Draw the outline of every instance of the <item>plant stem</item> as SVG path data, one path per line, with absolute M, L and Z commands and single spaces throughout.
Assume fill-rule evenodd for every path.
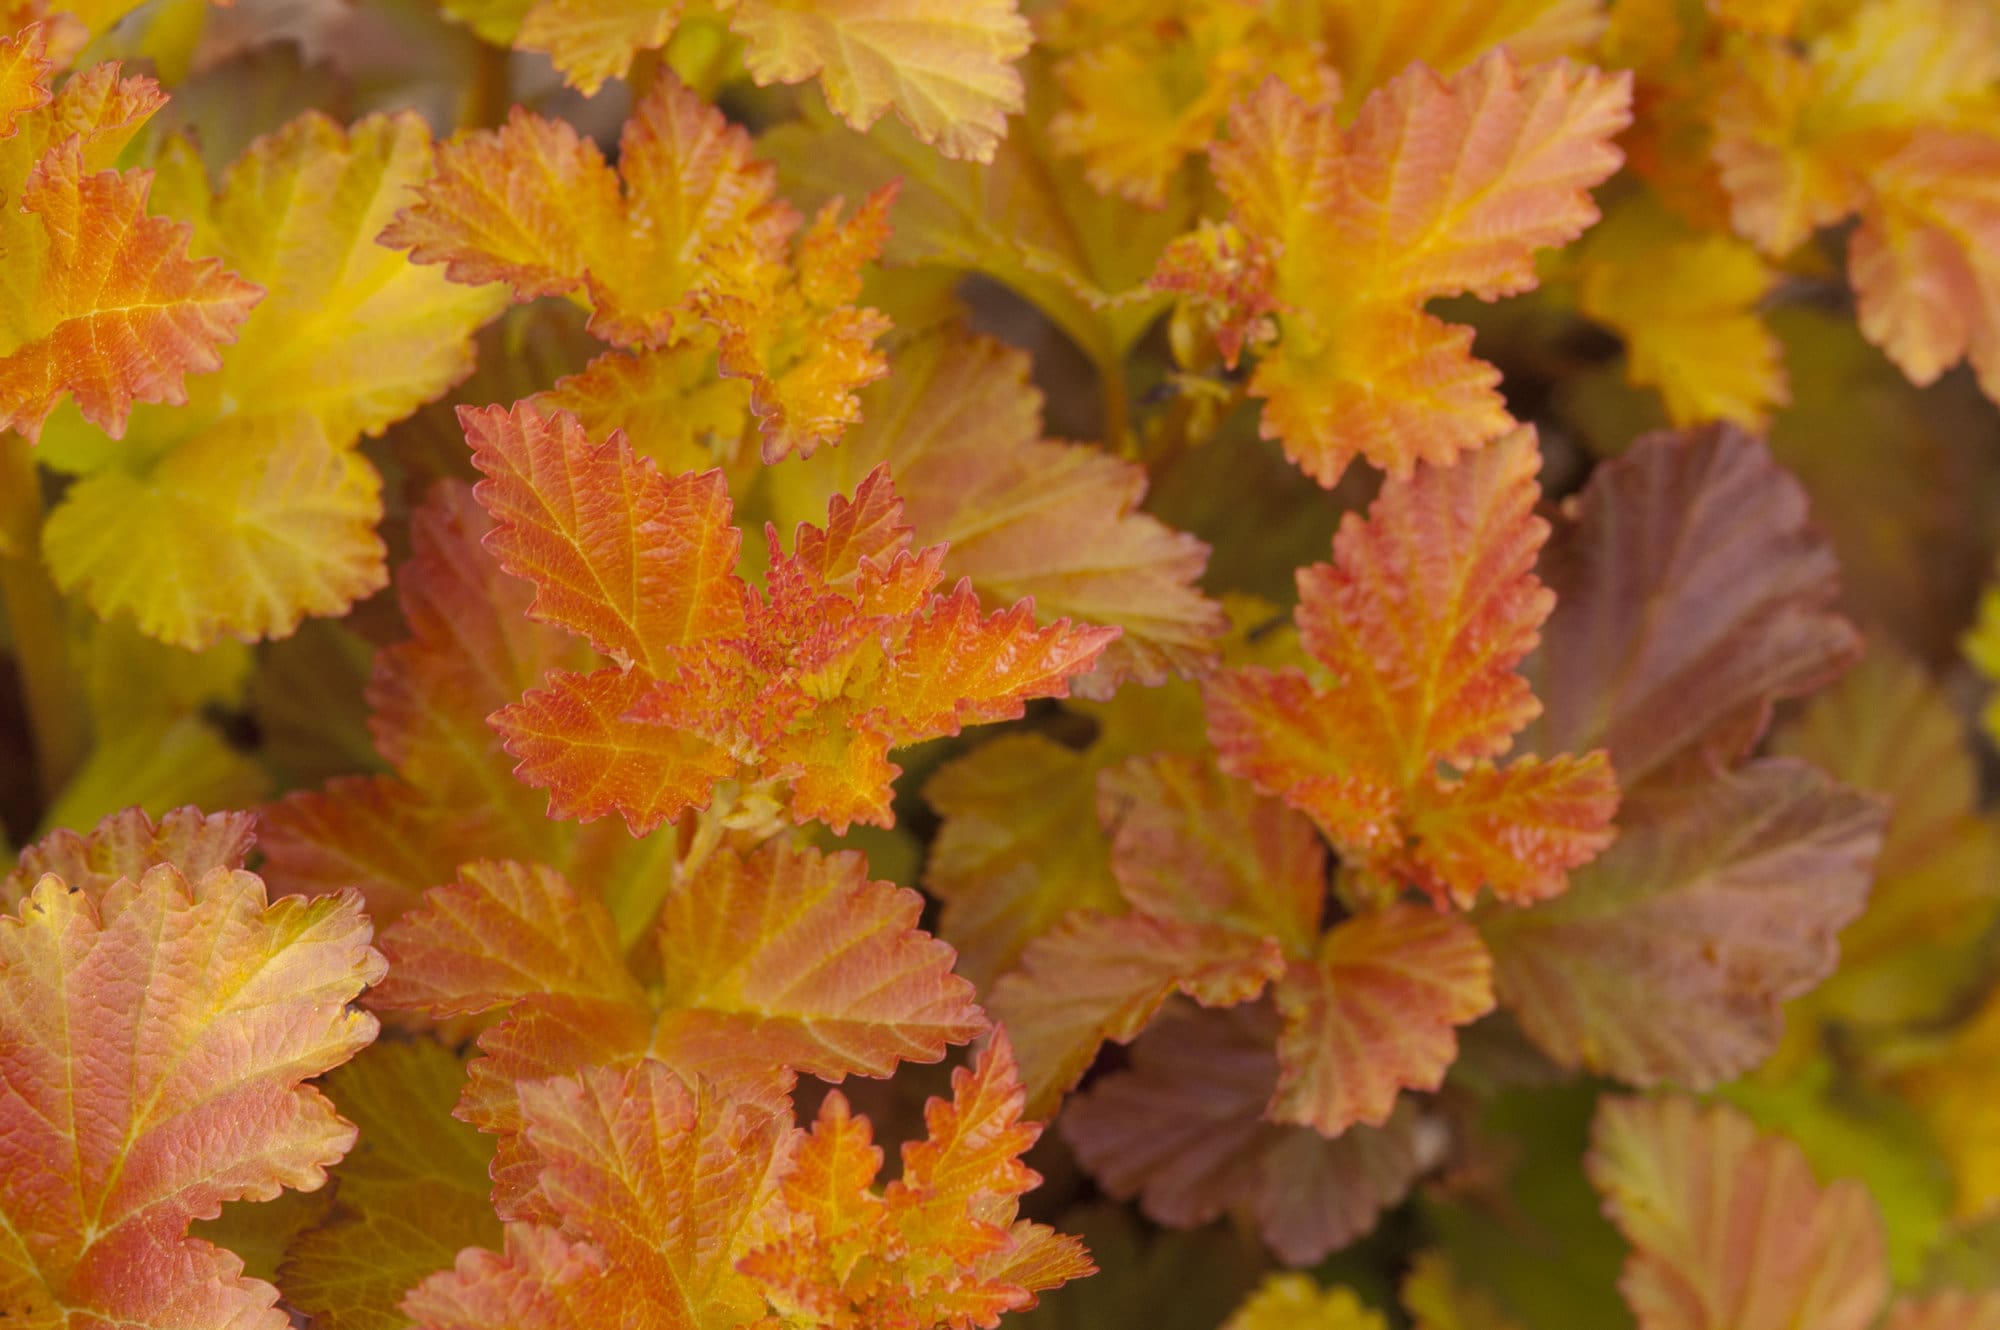
M 481 41 L 476 48 L 471 78 L 464 99 L 462 125 L 467 128 L 490 128 L 503 124 L 512 107 L 511 69 L 512 51 Z
M 85 713 L 69 661 L 64 605 L 39 557 L 43 512 L 39 480 L 28 440 L 12 432 L 0 433 L 0 607 L 9 625 L 35 752 L 38 789 L 44 805 L 51 803 L 80 764 L 86 747 Z

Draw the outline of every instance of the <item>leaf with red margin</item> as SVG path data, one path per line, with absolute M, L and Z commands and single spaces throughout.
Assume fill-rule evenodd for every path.
M 1869 796 L 1841 787 L 1802 761 L 1770 758 L 1677 790 L 1657 789 L 1628 811 L 1617 847 L 1578 876 L 1567 896 L 1527 911 L 1490 911 L 1478 923 L 1493 953 L 1500 1000 L 1553 1059 L 1645 1086 L 1665 1080 L 1703 1088 L 1747 1071 L 1769 1055 L 1780 1036 L 1782 1003 L 1814 987 L 1836 968 L 1838 932 L 1863 909 L 1885 821 L 1885 809 Z
M 1128 675 L 1151 685 L 1207 665 L 1227 624 L 1219 607 L 1197 590 L 1208 547 L 1140 510 L 1148 482 L 1144 467 L 1089 446 L 1044 438 L 1041 393 L 1031 381 L 1028 355 L 950 324 L 898 347 L 893 375 L 861 393 L 863 420 L 833 448 L 764 473 L 781 521 L 815 520 L 832 494 L 850 491 L 877 463 L 888 463 L 917 539 L 945 544 L 945 575 L 969 578 L 982 596 L 1008 602 L 1031 596 L 1042 614 L 1122 627 L 1096 672 L 1077 683 L 1099 698 Z
M 16 131 L 16 123 L 21 116 L 48 104 L 51 98 L 49 80 L 54 64 L 46 57 L 47 31 L 40 25 L 32 25 L 22 31 L 0 37 L 0 140 L 9 137 Z
M 140 879 L 153 867 L 171 863 L 187 877 L 199 879 L 214 869 L 240 869 L 256 840 L 255 817 L 242 811 L 205 814 L 191 805 L 169 811 L 156 822 L 140 808 L 128 809 L 105 818 L 87 834 L 59 828 L 21 851 L 17 865 L 0 886 L 0 909 L 14 911 L 44 874 L 56 874 L 71 889 L 98 899 L 118 878 Z
M 1565 522 L 1550 543 L 1541 567 L 1556 600 L 1540 652 L 1523 668 L 1547 709 L 1525 738 L 1542 752 L 1603 745 L 1630 800 L 1685 762 L 1698 771 L 1739 759 L 1764 731 L 1774 702 L 1809 692 L 1831 680 L 1859 654 L 1859 636 L 1832 608 L 1838 592 L 1836 562 L 1824 539 L 1809 524 L 1807 495 L 1758 441 L 1726 424 L 1683 434 L 1655 433 L 1596 469 L 1584 491 L 1564 503 Z
M 1533 513 L 1540 460 L 1533 430 L 1524 429 L 1451 467 L 1426 466 L 1385 484 L 1365 519 L 1350 513 L 1334 538 L 1334 561 L 1300 571 L 1300 641 L 1326 673 L 1320 684 L 1299 670 L 1250 667 L 1220 672 L 1206 686 L 1211 732 L 1223 768 L 1309 814 L 1353 862 L 1378 877 L 1419 886 L 1440 902 L 1467 906 L 1486 883 L 1504 900 L 1522 904 L 1560 894 L 1568 873 L 1609 845 L 1617 792 L 1603 753 L 1492 765 L 1540 706 L 1515 666 L 1533 647 L 1553 601 L 1532 570 L 1549 526 Z
M 1325 1136 L 1336 1137 L 1358 1122 L 1380 1127 L 1389 1119 L 1402 1089 L 1436 1090 L 1459 1053 L 1455 1030 L 1493 1009 L 1492 959 L 1477 931 L 1463 918 L 1404 901 L 1356 915 L 1328 930 L 1318 956 L 1311 963 L 1294 963 L 1274 991 L 1285 1024 L 1277 1045 L 1281 1076 L 1269 1110 L 1273 1120 L 1310 1126 Z
M 371 999 L 383 1008 L 422 1010 L 441 1017 L 507 1008 L 506 1020 L 484 1031 L 460 1113 L 503 1138 L 494 1177 L 503 1214 L 522 1202 L 534 1168 L 519 1140 L 518 1084 L 600 1064 L 624 1065 L 649 1055 L 729 1091 L 767 1098 L 789 1086 L 794 1070 L 834 1080 L 849 1074 L 887 1076 L 901 1060 L 933 1062 L 986 1027 L 967 983 L 951 974 L 951 949 L 916 928 L 922 900 L 915 893 L 867 879 L 864 861 L 850 851 L 827 856 L 771 841 L 745 861 L 725 848 L 673 885 L 661 909 L 654 941 L 660 985 L 643 989 L 625 961 L 606 907 L 547 868 L 468 864 L 459 881 L 436 889 L 383 935 L 393 977 Z
M 270 1285 L 242 1278 L 239 1258 L 186 1235 L 190 1221 L 217 1216 L 224 1201 L 275 1198 L 284 1186 L 311 1191 L 352 1144 L 356 1134 L 304 1080 L 342 1063 L 375 1037 L 375 1020 L 347 1006 L 383 969 L 357 896 L 268 901 L 262 881 L 248 873 L 214 867 L 193 883 L 165 863 L 96 893 L 70 890 L 54 875 L 43 877 L 16 915 L 0 918 L 0 1299 L 30 1323 L 83 1322 L 162 1328 L 202 1322 L 281 1330 L 289 1324 Z
M 742 586 L 734 574 L 742 537 L 732 524 L 728 486 L 719 470 L 668 478 L 617 433 L 595 446 L 567 412 L 544 417 L 531 406 L 460 408 L 459 418 L 483 479 L 473 492 L 494 523 L 484 542 L 505 570 L 537 587 L 529 616 L 570 630 L 619 663 L 659 670 L 673 648 L 743 626 Z
M 1619 1284 L 1642 1330 L 1867 1330 L 1881 1311 L 1889 1292 L 1881 1221 L 1865 1187 L 1847 1178 L 1822 1185 L 1814 1178 L 1804 1152 L 1786 1138 L 1760 1134 L 1748 1117 L 1730 1107 L 1667 1099 L 1606 1099 L 1597 1112 L 1586 1168 L 1608 1215 L 1634 1246 Z
M 603 1067 L 522 1086 L 523 1134 L 538 1161 L 541 1208 L 560 1228 L 510 1223 L 505 1254 L 465 1251 L 454 1271 L 432 1276 L 403 1305 L 425 1330 L 538 1330 L 575 1326 L 584 1307 L 629 1325 L 686 1330 L 789 1323 L 794 1315 L 831 1328 L 994 1326 L 1003 1312 L 1033 1305 L 1036 1292 L 1094 1269 L 1076 1241 L 1015 1217 L 1018 1197 L 1040 1181 L 1019 1159 L 1041 1130 L 1019 1118 L 1022 1097 L 1004 1037 L 998 1035 L 972 1067 L 954 1072 L 952 1101 L 933 1099 L 926 1108 L 929 1138 L 904 1147 L 902 1176 L 878 1195 L 872 1188 L 882 1157 L 838 1090 L 827 1095 L 812 1133 L 798 1133 L 769 1108 L 728 1099 L 648 1058 L 623 1071 Z
M 11 267 L 0 300 L 0 430 L 12 428 L 35 441 L 46 418 L 69 395 L 85 418 L 115 438 L 122 437 L 134 402 L 185 402 L 184 375 L 213 370 L 263 292 L 213 259 L 189 257 L 190 226 L 146 214 L 151 173 L 107 171 L 120 149 L 165 99 L 151 79 L 117 80 L 117 65 L 102 65 L 69 80 L 53 99 L 47 95 L 46 32 L 39 24 L 0 43 L 0 124 L 0 187 L 19 202 L 0 221 L 0 248 Z
M 1170 1227 L 1195 1227 L 1233 1209 L 1248 1213 L 1268 1244 L 1289 1264 L 1308 1265 L 1368 1232 L 1382 1211 L 1400 1200 L 1426 1165 L 1413 1110 L 1404 1104 L 1382 1128 L 1355 1126 L 1331 1142 L 1308 1128 L 1271 1123 L 1262 1115 L 1277 1083 L 1276 1019 L 1259 1005 L 1209 1011 L 1169 1006 L 1132 1048 L 1131 1069 L 1104 1076 L 1076 1098 L 1061 1119 L 1062 1134 L 1101 1186 L 1120 1199 L 1137 1196 L 1146 1215 Z
M 1420 461 L 1442 466 L 1513 427 L 1496 389 L 1499 371 L 1470 355 L 1471 332 L 1423 312 L 1426 300 L 1468 292 L 1490 300 L 1534 287 L 1533 251 L 1572 240 L 1598 218 L 1587 191 L 1613 174 L 1623 157 L 1610 140 L 1630 123 L 1630 78 L 1553 62 L 1520 73 L 1503 49 L 1447 80 L 1418 63 L 1371 94 L 1349 128 L 1341 128 L 1337 104 L 1309 104 L 1274 77 L 1231 111 L 1228 139 L 1211 150 L 1211 163 L 1241 232 L 1271 253 L 1269 294 L 1241 291 L 1241 273 L 1225 273 L 1233 310 L 1276 306 L 1277 341 L 1263 350 L 1250 390 L 1266 402 L 1261 429 L 1320 484 L 1332 487 L 1357 454 L 1402 478 Z M 1170 247 L 1161 267 L 1174 283 L 1199 285 L 1192 272 L 1236 253 L 1210 233 L 1187 235 Z
M 704 1087 L 692 1089 L 664 1064 L 646 1060 L 624 1069 L 592 1067 L 577 1075 L 522 1085 L 524 1135 L 538 1163 L 538 1187 L 561 1228 L 510 1222 L 503 1255 L 472 1248 L 461 1253 L 454 1270 L 430 1276 L 407 1295 L 401 1309 L 427 1330 L 539 1330 L 611 1324 L 693 1330 L 742 1325 L 763 1310 L 755 1284 L 732 1268 L 763 1213 L 776 1206 L 778 1181 L 792 1148 L 792 1129 L 768 1109 L 730 1100 Z
M 873 344 L 891 325 L 880 311 L 856 305 L 863 266 L 877 257 L 888 234 L 887 211 L 897 192 L 893 183 L 876 191 L 843 223 L 838 200 L 828 202 L 809 225 L 776 194 L 773 168 L 754 157 L 749 135 L 670 75 L 638 102 L 621 138 L 617 170 L 568 124 L 515 109 L 504 127 L 470 134 L 438 149 L 436 173 L 383 235 L 384 244 L 409 249 L 416 264 L 442 263 L 454 282 L 507 281 L 518 300 L 569 293 L 591 306 L 591 331 L 625 348 L 715 353 L 721 375 L 746 380 L 768 462 L 833 441 L 859 417 L 855 391 L 887 372 L 887 359 Z
M 870 1144 L 866 1121 L 855 1122 L 839 1092 L 828 1095 L 814 1128 L 800 1146 L 798 1168 L 783 1189 L 790 1214 L 775 1229 L 777 1237 L 747 1254 L 737 1267 L 759 1281 L 780 1316 L 794 1315 L 840 1330 L 867 1330 L 872 1327 L 995 1326 L 1003 1313 L 1034 1306 L 1036 1292 L 1095 1272 L 1078 1241 L 1016 1217 L 1018 1199 L 1042 1180 L 1019 1160 L 1040 1136 L 1041 1126 L 1021 1119 L 1024 1097 L 1005 1032 L 997 1032 L 971 1067 L 953 1071 L 951 1100 L 932 1097 L 925 1106 L 927 1137 L 902 1147 L 902 1174 L 877 1198 L 871 1189 L 882 1154 Z
M 562 674 L 493 717 L 527 782 L 550 788 L 552 810 L 589 819 L 616 809 L 637 835 L 691 807 L 705 807 L 715 783 L 747 767 L 753 778 L 788 781 L 794 820 L 818 818 L 842 833 L 853 820 L 891 826 L 889 750 L 980 723 L 1019 717 L 1027 699 L 1065 694 L 1069 678 L 1089 670 L 1117 629 L 1072 627 L 1066 619 L 1038 629 L 1028 601 L 985 618 L 967 583 L 939 595 L 941 548 L 910 552 L 910 534 L 886 467 L 876 467 L 849 498 L 832 500 L 826 528 L 801 527 L 789 555 L 768 526 L 769 570 L 762 594 L 744 587 L 733 575 L 735 533 L 720 472 L 668 481 L 618 436 L 594 447 L 568 415 L 547 418 L 527 405 L 463 413 L 477 463 L 489 476 L 476 493 L 497 516 L 492 542 L 506 566 L 536 581 L 540 611 L 621 656 L 627 668 Z

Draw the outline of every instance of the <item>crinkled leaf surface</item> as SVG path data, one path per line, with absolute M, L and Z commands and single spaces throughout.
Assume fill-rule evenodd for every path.
M 1300 640 L 1324 674 L 1254 667 L 1220 672 L 1207 685 L 1211 733 L 1225 768 L 1308 813 L 1355 864 L 1384 879 L 1418 886 L 1440 901 L 1467 905 L 1488 882 L 1502 900 L 1525 902 L 1560 894 L 1569 872 L 1608 845 L 1617 790 L 1603 753 L 1492 765 L 1540 706 L 1515 666 L 1533 647 L 1553 599 L 1532 571 L 1549 526 L 1533 512 L 1539 456 L 1533 432 L 1525 430 L 1451 467 L 1424 465 L 1408 479 L 1390 479 L 1365 518 L 1349 514 L 1334 540 L 1334 562 L 1300 572 Z
M 850 499 L 835 497 L 825 528 L 801 527 L 790 554 L 767 527 L 770 568 L 762 593 L 748 588 L 732 572 L 737 539 L 720 472 L 666 479 L 618 435 L 594 446 L 572 418 L 521 407 L 464 413 L 475 462 L 488 476 L 477 492 L 497 521 L 489 541 L 507 569 L 537 583 L 536 612 L 586 636 L 626 664 L 592 674 L 562 673 L 495 717 L 527 783 L 550 788 L 552 812 L 589 819 L 617 810 L 637 834 L 708 801 L 717 782 L 744 768 L 752 778 L 787 781 L 793 817 L 824 820 L 838 832 L 856 821 L 889 826 L 890 748 L 1019 715 L 1027 698 L 1063 695 L 1070 678 L 1088 670 L 1117 630 L 1034 623 L 1030 601 L 985 618 L 967 582 L 939 595 L 942 549 L 910 550 L 911 533 L 885 467 L 870 472 Z
M 1262 352 L 1250 390 L 1265 401 L 1261 430 L 1322 485 L 1333 486 L 1356 455 L 1403 477 L 1421 460 L 1440 465 L 1507 432 L 1513 424 L 1496 391 L 1499 371 L 1470 355 L 1471 332 L 1422 312 L 1426 299 L 1468 292 L 1490 300 L 1534 286 L 1533 251 L 1572 240 L 1598 218 L 1586 191 L 1609 176 L 1623 159 L 1610 140 L 1630 122 L 1627 78 L 1557 63 L 1522 71 L 1500 50 L 1447 81 L 1417 64 L 1368 97 L 1351 127 L 1342 128 L 1337 105 L 1309 102 L 1273 78 L 1231 111 L 1228 139 L 1211 151 L 1211 162 L 1241 231 L 1272 254 L 1268 295 L 1277 305 L 1276 344 Z M 1200 253 L 1169 253 L 1168 272 L 1202 266 Z
M 0 1201 L 0 1302 L 30 1322 L 173 1327 L 193 1322 L 283 1328 L 271 1286 L 242 1278 L 238 1258 L 186 1234 L 191 1220 L 216 1216 L 225 1200 L 274 1198 L 282 1187 L 316 1189 L 356 1133 L 304 1079 L 344 1062 L 374 1037 L 376 1022 L 346 1006 L 383 971 L 356 896 L 270 901 L 257 877 L 217 866 L 190 881 L 168 863 L 140 875 L 73 889 L 50 873 L 0 925 Z

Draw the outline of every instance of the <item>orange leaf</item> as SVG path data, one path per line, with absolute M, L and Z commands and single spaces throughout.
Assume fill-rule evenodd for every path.
M 1279 308 L 1277 345 L 1262 356 L 1251 389 L 1267 403 L 1261 430 L 1322 485 L 1333 486 L 1356 454 L 1402 478 L 1420 461 L 1441 464 L 1506 432 L 1512 423 L 1495 389 L 1499 372 L 1470 356 L 1471 330 L 1447 325 L 1421 310 L 1434 297 L 1470 293 L 1490 300 L 1534 287 L 1533 250 L 1573 240 L 1598 217 L 1586 191 L 1612 174 L 1622 159 L 1610 139 L 1629 123 L 1630 80 L 1556 63 L 1520 73 L 1504 50 L 1495 52 L 1447 82 L 1417 64 L 1367 98 L 1351 128 L 1341 129 L 1334 104 L 1310 105 L 1274 78 L 1231 112 L 1229 140 L 1211 151 L 1212 164 L 1242 232 L 1274 253 L 1269 296 L 1233 295 L 1232 309 Z M 1191 236 L 1177 243 L 1164 266 L 1184 286 L 1207 252 L 1220 259 L 1226 250 Z
M 454 1271 L 430 1277 L 405 1300 L 403 1309 L 429 1330 L 582 1330 L 586 1310 L 625 1325 L 696 1330 L 805 1321 L 839 1330 L 993 1327 L 1005 1311 L 1031 1306 L 1038 1290 L 1093 1271 L 1079 1244 L 1014 1218 L 1019 1196 L 1040 1180 L 1018 1160 L 1041 1130 L 1018 1119 L 1021 1095 L 1002 1036 L 971 1067 L 954 1073 L 952 1101 L 932 1100 L 926 1111 L 930 1139 L 905 1146 L 903 1176 L 878 1195 L 872 1188 L 883 1155 L 837 1091 L 827 1095 L 812 1133 L 801 1136 L 768 1107 L 728 1099 L 648 1058 L 622 1071 L 602 1067 L 522 1087 L 523 1133 L 540 1167 L 537 1188 L 551 1226 L 510 1223 L 504 1253 L 465 1252 Z
M 780 243 L 797 222 L 775 197 L 774 173 L 753 158 L 750 137 L 676 79 L 664 76 L 634 110 L 623 132 L 615 173 L 594 145 L 560 119 L 546 119 L 516 108 L 502 128 L 472 133 L 438 147 L 435 174 L 383 235 L 383 243 L 410 250 L 415 263 L 444 263 L 451 280 L 470 283 L 507 280 L 518 300 L 582 290 L 592 309 L 592 331 L 622 346 L 659 345 L 688 337 L 692 324 L 685 300 L 702 282 L 706 250 L 740 235 L 777 233 Z
M 1781 1330 L 1808 1325 L 1817 1330 L 1867 1330 L 1888 1298 L 1882 1225 L 1865 1187 L 1847 1178 L 1823 1186 L 1814 1179 L 1803 1150 L 1782 1137 L 1762 1135 L 1740 1111 L 1720 1105 L 1703 1108 L 1685 1097 L 1656 1100 L 1607 1099 L 1598 1110 L 1586 1167 L 1610 1217 L 1633 1245 L 1620 1286 L 1642 1330 Z
M 891 325 L 879 311 L 857 306 L 862 266 L 876 257 L 886 237 L 894 184 L 879 189 L 843 224 L 832 201 L 802 233 L 800 215 L 776 195 L 773 169 L 753 157 L 750 137 L 694 92 L 667 76 L 636 107 L 622 137 L 616 171 L 569 125 L 516 110 L 499 130 L 477 132 L 438 148 L 437 172 L 382 236 L 420 263 L 443 263 L 455 282 L 508 281 L 518 299 L 569 293 L 592 308 L 591 331 L 621 346 L 715 355 L 722 375 L 746 380 L 768 461 L 832 441 L 859 417 L 854 391 L 886 372 L 887 361 L 873 344 Z
M 13 916 L 0 917 L 0 1234 L 0 1261 L 9 1309 L 33 1322 L 155 1325 L 165 1307 L 188 1321 L 280 1330 L 289 1323 L 268 1284 L 243 1278 L 237 1257 L 186 1235 L 191 1220 L 215 1217 L 224 1201 L 275 1198 L 283 1187 L 314 1190 L 355 1139 L 355 1132 L 305 1080 L 344 1062 L 374 1037 L 377 1023 L 347 1006 L 383 970 L 355 895 L 269 902 L 260 879 L 216 866 L 191 883 L 169 863 L 94 890 L 71 890 L 61 877 L 45 875 Z
M 1926 387 L 1961 359 L 1968 359 L 1987 397 L 2000 401 L 2000 258 L 2000 186 L 2000 136 L 1936 131 L 1920 134 L 1872 174 L 1873 197 L 1850 244 L 1849 261 L 1861 330 L 1916 384 Z
M 787 1086 L 794 1069 L 835 1081 L 849 1074 L 887 1076 L 901 1060 L 935 1061 L 985 1028 L 968 983 L 950 974 L 952 952 L 916 927 L 922 901 L 912 892 L 867 879 L 863 861 L 851 851 L 827 856 L 772 840 L 746 860 L 724 849 L 674 883 L 661 907 L 645 970 L 664 979 L 644 989 L 628 966 L 606 906 L 549 869 L 497 864 L 468 865 L 458 882 L 428 892 L 423 906 L 400 919 L 382 939 L 396 977 L 373 996 L 378 1005 L 448 1015 L 507 1007 L 507 1019 L 483 1033 L 462 1112 L 478 1126 L 501 1134 L 501 1198 L 517 1204 L 524 1165 L 518 1140 L 517 1083 L 578 1071 L 591 1063 L 625 1065 L 647 1054 L 735 1093 Z
M 1540 707 L 1515 666 L 1532 647 L 1553 599 L 1531 571 L 1548 525 L 1533 514 L 1539 458 L 1532 430 L 1524 430 L 1451 468 L 1429 467 L 1387 483 L 1364 519 L 1350 513 L 1334 539 L 1334 563 L 1300 571 L 1300 641 L 1329 675 L 1320 685 L 1296 669 L 1245 668 L 1221 672 L 1207 686 L 1211 733 L 1223 767 L 1310 814 L 1345 853 L 1371 872 L 1419 886 L 1440 901 L 1469 905 L 1485 882 L 1506 900 L 1525 902 L 1561 893 L 1567 870 L 1586 862 L 1607 844 L 1617 794 L 1602 753 L 1495 769 L 1490 763 Z M 1440 778 L 1439 764 L 1463 769 L 1462 777 Z
M 1038 629 L 1027 601 L 984 619 L 968 585 L 937 595 L 942 549 L 909 552 L 910 533 L 885 467 L 869 473 L 850 500 L 835 497 L 825 529 L 801 527 L 791 555 L 767 527 L 770 560 L 764 593 L 748 590 L 731 572 L 736 542 L 720 472 L 665 481 L 618 436 L 595 448 L 566 414 L 547 419 L 525 406 L 464 414 L 477 462 L 489 475 L 477 493 L 497 515 L 493 541 L 505 566 L 536 580 L 538 612 L 591 637 L 631 666 L 587 675 L 562 673 L 495 717 L 525 781 L 549 788 L 554 812 L 588 819 L 619 810 L 636 835 L 707 801 L 715 783 L 746 767 L 763 779 L 788 781 L 794 819 L 820 818 L 841 832 L 854 820 L 889 826 L 890 748 L 1021 715 L 1026 699 L 1065 694 L 1068 679 L 1089 669 L 1116 629 L 1072 627 L 1065 619 Z
M 422 908 L 400 919 L 382 941 L 393 966 L 388 980 L 371 994 L 373 1004 L 393 1008 L 420 1008 L 439 1016 L 475 1014 L 506 1006 L 532 993 L 554 993 L 637 1005 L 645 996 L 625 967 L 609 914 L 594 900 L 580 899 L 562 876 L 547 868 L 491 861 L 467 864 L 459 870 L 459 881 L 427 891 Z
M 140 879 L 155 866 L 171 863 L 185 875 L 198 880 L 213 869 L 240 869 L 257 838 L 252 814 L 232 812 L 204 814 L 192 806 L 172 810 L 155 822 L 140 808 L 131 808 L 105 818 L 88 835 L 60 828 L 22 850 L 15 868 L 0 885 L 0 908 L 15 910 L 45 873 L 58 875 L 70 889 L 98 898 L 120 878 Z
M 650 1059 L 624 1069 L 598 1068 L 521 1087 L 525 1134 L 540 1164 L 538 1185 L 561 1229 L 509 1223 L 504 1255 L 468 1249 L 453 1270 L 428 1277 L 403 1300 L 403 1311 L 428 1330 L 563 1330 L 595 1324 L 704 1330 L 740 1325 L 763 1309 L 754 1284 L 731 1268 L 759 1216 L 776 1205 L 778 1181 L 790 1151 L 791 1129 L 768 1110 L 724 1099 L 704 1088 L 690 1089 L 672 1069 Z
M 0 426 L 37 438 L 42 424 L 65 395 L 73 396 L 83 416 L 115 437 L 122 437 L 133 402 L 185 402 L 184 374 L 214 370 L 222 363 L 217 347 L 231 341 L 263 292 L 210 259 L 188 257 L 189 226 L 145 214 L 149 175 L 93 170 L 81 140 L 65 138 L 47 151 L 14 188 L 18 193 L 20 218 L 0 226 L 0 243 L 14 269 L 6 290 L 21 304 L 5 313 L 6 332 L 0 335 Z M 44 114 L 57 117 L 71 111 L 68 89 Z
M 732 525 L 728 488 L 719 470 L 668 478 L 634 452 L 621 433 L 594 448 L 573 416 L 560 413 L 549 419 L 525 406 L 460 409 L 460 419 L 484 479 L 474 491 L 495 522 L 486 542 L 504 569 L 538 587 L 530 616 L 565 627 L 620 663 L 658 669 L 672 648 L 741 627 L 741 587 L 734 574 L 741 536 Z
M 738 1266 L 764 1282 L 774 1308 L 840 1330 L 923 1330 L 940 1325 L 993 1327 L 1005 1312 L 1033 1306 L 1037 1291 L 1095 1271 L 1079 1243 L 1015 1218 L 1018 1198 L 1041 1180 L 1018 1159 L 1040 1137 L 1040 1126 L 1020 1120 L 1023 1096 L 1004 1031 L 997 1034 L 971 1067 L 953 1072 L 953 1099 L 931 1098 L 924 1109 L 928 1136 L 902 1147 L 902 1173 L 878 1199 L 870 1189 L 881 1157 L 836 1091 L 801 1148 L 799 1170 L 785 1188 L 794 1213 L 780 1240 L 754 1250 Z
M 1332 1138 L 1359 1122 L 1379 1127 L 1387 1121 L 1402 1089 L 1437 1090 L 1458 1053 L 1455 1028 L 1486 1014 L 1493 1007 L 1492 960 L 1477 932 L 1462 918 L 1400 901 L 1380 911 L 1355 915 L 1328 931 L 1319 956 L 1311 963 L 1294 963 L 1274 992 L 1286 1024 L 1277 1044 L 1281 1075 L 1269 1110 L 1273 1120 L 1310 1126 Z

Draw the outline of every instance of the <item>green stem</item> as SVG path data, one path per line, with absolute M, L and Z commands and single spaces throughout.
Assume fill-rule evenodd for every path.
M 16 433 L 0 432 L 0 605 L 10 629 L 36 757 L 38 788 L 45 806 L 53 801 L 82 761 L 87 745 L 85 711 L 68 655 L 65 606 L 39 557 L 43 512 L 39 480 L 29 442 Z

